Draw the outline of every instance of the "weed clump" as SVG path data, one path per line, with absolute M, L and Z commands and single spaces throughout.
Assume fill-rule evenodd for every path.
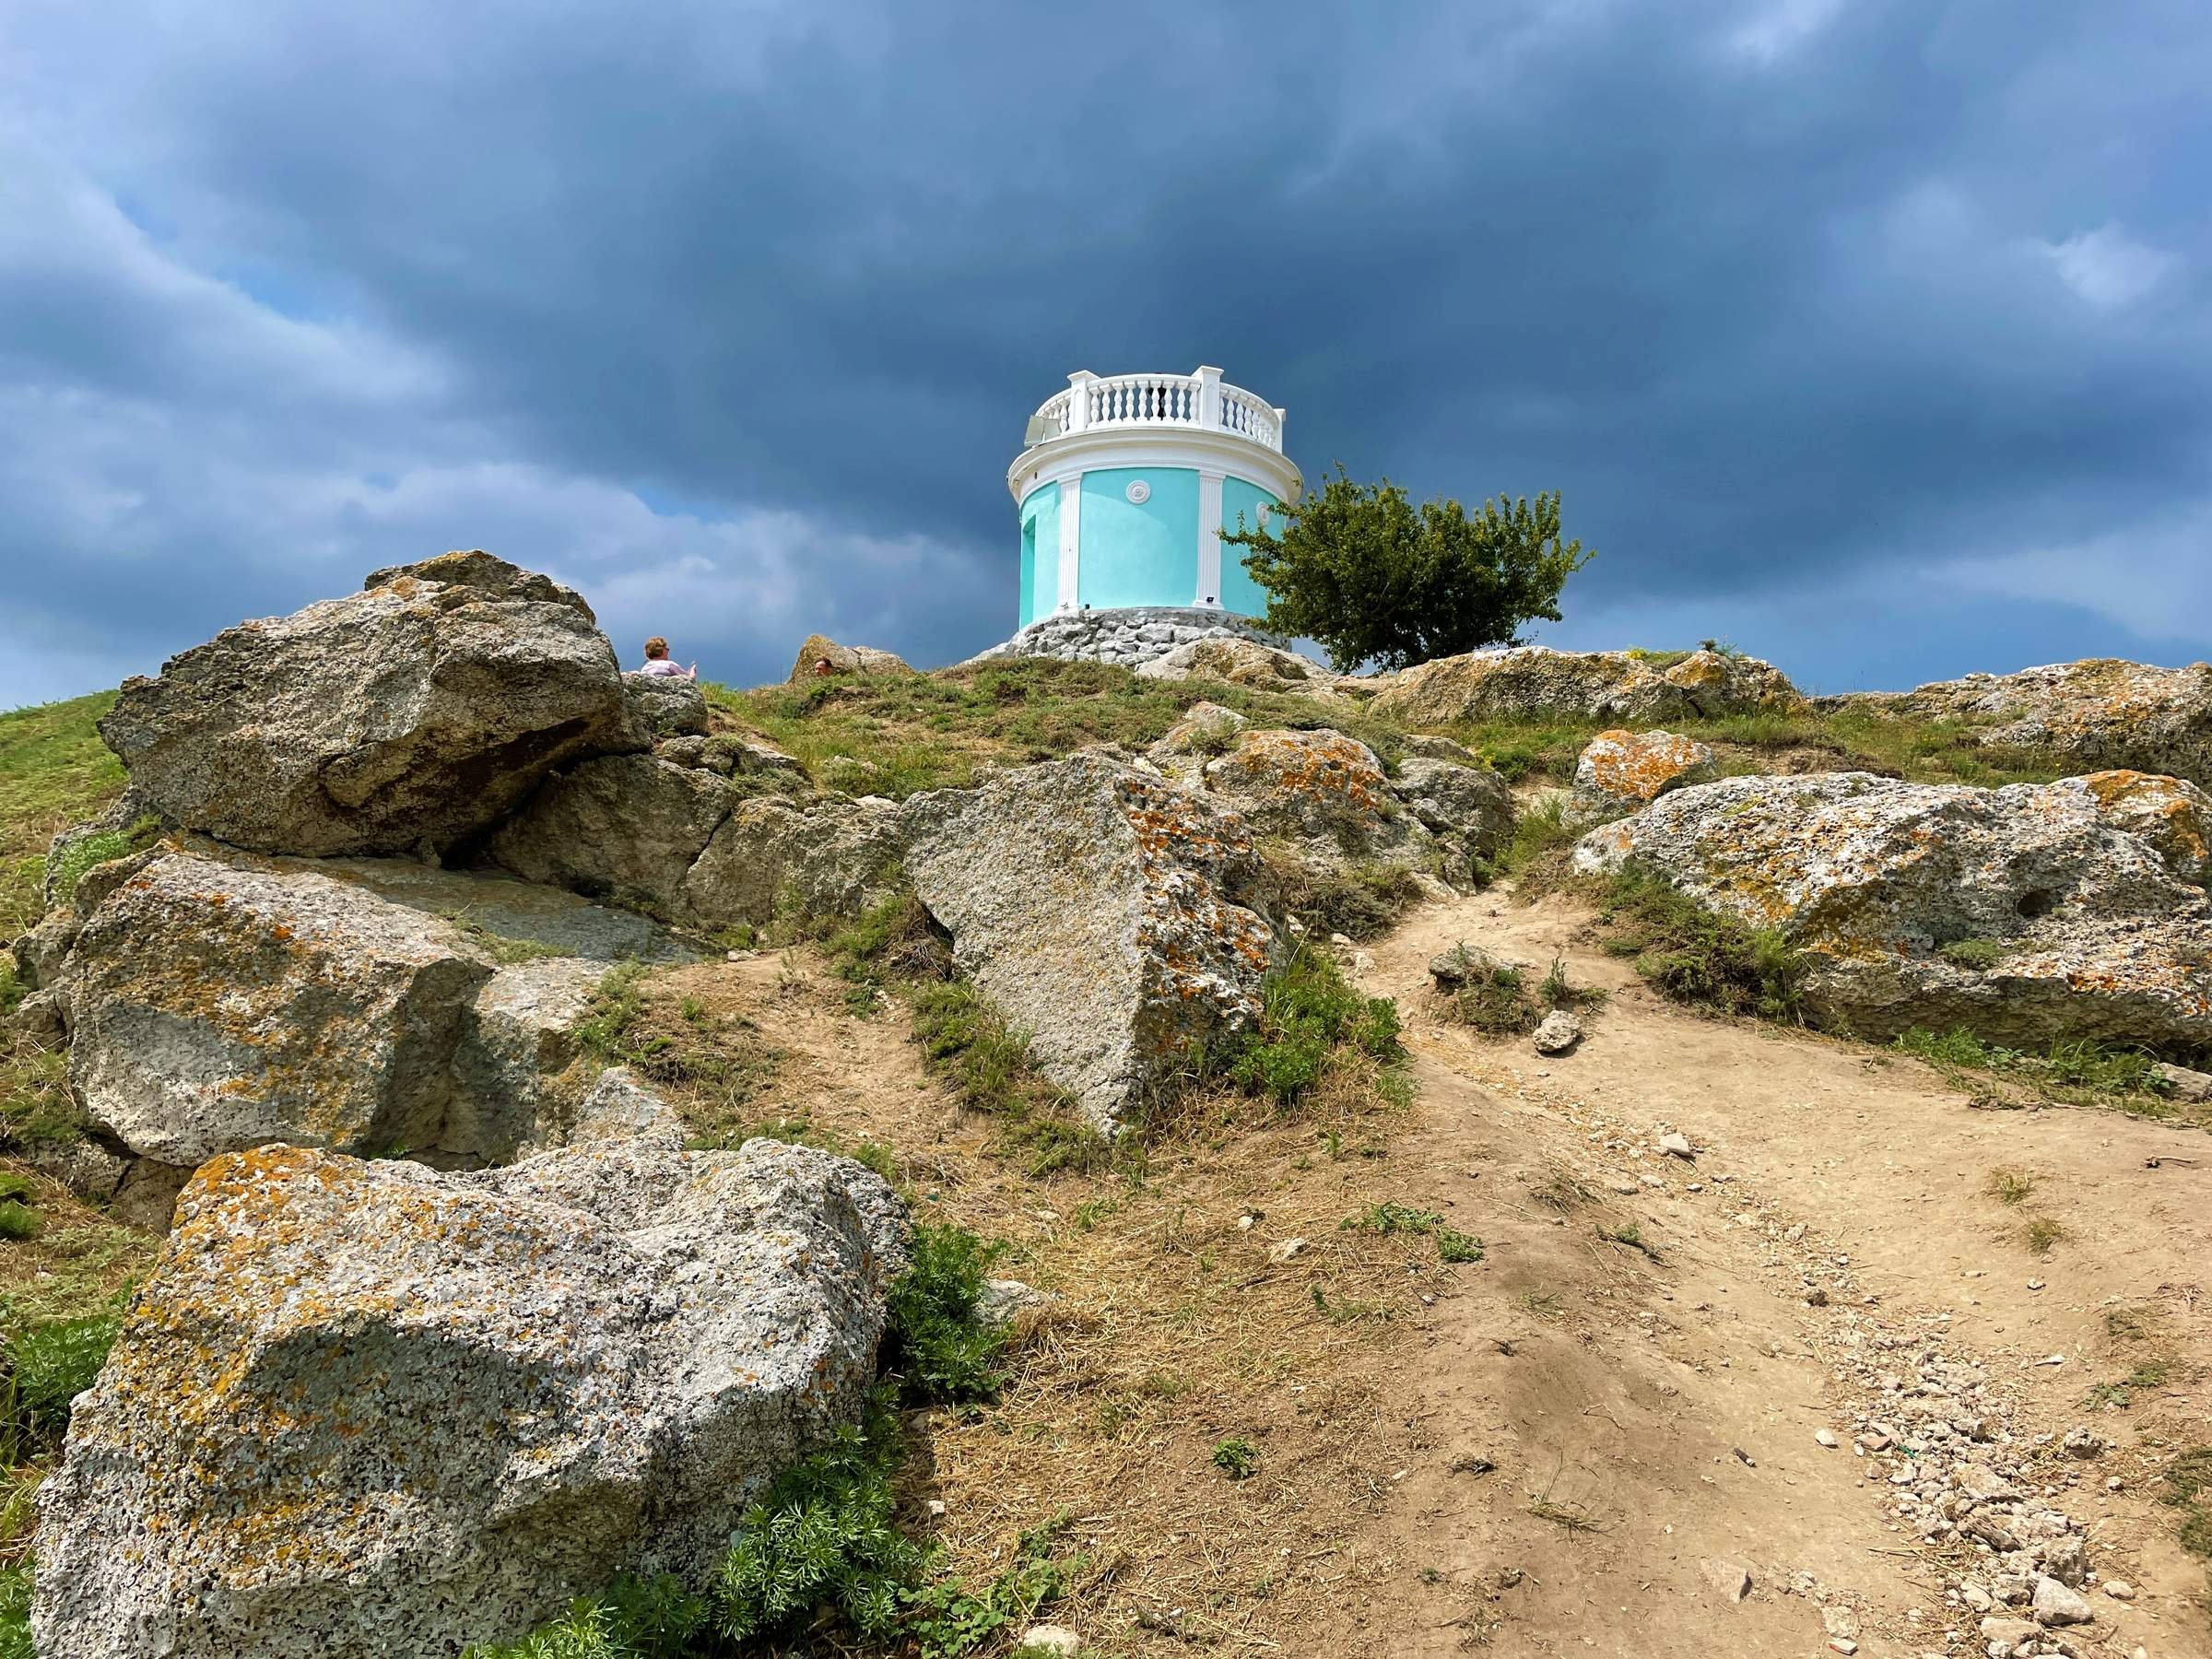
M 1249 1440 L 1242 1437 L 1230 1437 L 1219 1441 L 1214 1450 L 1211 1460 L 1213 1465 L 1221 1470 L 1232 1480 L 1243 1480 L 1255 1473 L 1258 1465 L 1258 1453 Z
M 1914 1026 L 1894 1040 L 1892 1049 L 1925 1061 L 1955 1087 L 1979 1088 L 1966 1074 L 1976 1073 L 2018 1084 L 2039 1099 L 2077 1105 L 2111 1105 L 2136 1115 L 2164 1118 L 2176 1113 L 2166 1081 L 2150 1054 L 2086 1040 L 2058 1041 L 2041 1053 L 1990 1043 L 1964 1028 L 1940 1032 Z
M 1382 1236 L 1411 1234 L 1433 1237 L 1440 1261 L 1449 1264 L 1465 1264 L 1483 1260 L 1485 1249 L 1482 1240 L 1447 1226 L 1440 1213 L 1387 1201 L 1371 1205 L 1365 1212 L 1343 1218 L 1339 1230 L 1364 1231 Z
M 1335 960 L 1324 951 L 1301 945 L 1263 981 L 1260 1027 L 1208 1060 L 1245 1090 L 1270 1099 L 1281 1109 L 1294 1108 L 1351 1056 L 1388 1067 L 1401 1058 L 1399 1016 L 1392 999 L 1366 996 L 1347 982 Z
M 1001 1250 L 962 1228 L 925 1222 L 915 1226 L 910 1248 L 910 1266 L 889 1295 L 890 1368 L 900 1375 L 910 1403 L 988 1401 L 995 1397 L 1006 1378 L 994 1364 L 1006 1345 L 1007 1332 L 981 1323 L 976 1311 L 985 1289 L 988 1268 Z
M 1803 959 L 1778 933 L 1752 927 L 1708 910 L 1661 879 L 1638 872 L 1614 876 L 1602 891 L 1598 919 L 1606 953 L 1631 959 L 1642 978 L 1670 998 L 1731 1014 L 1754 1014 L 1775 1019 L 1797 1019 L 1806 966 Z
M 6 1340 L 6 1375 L 0 1382 L 0 1464 L 14 1465 L 58 1448 L 67 1428 L 72 1402 L 95 1382 L 121 1325 L 115 1317 L 104 1314 L 35 1322 L 17 1331 Z

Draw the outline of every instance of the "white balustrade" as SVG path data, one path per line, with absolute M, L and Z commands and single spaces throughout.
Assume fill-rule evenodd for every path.
M 1031 444 L 1075 432 L 1104 428 L 1162 427 L 1222 430 L 1280 453 L 1283 412 L 1248 392 L 1220 382 L 1218 370 L 1203 368 L 1190 375 L 1138 374 L 1100 378 L 1083 372 L 1070 377 L 1070 387 L 1040 406 L 1030 426 Z

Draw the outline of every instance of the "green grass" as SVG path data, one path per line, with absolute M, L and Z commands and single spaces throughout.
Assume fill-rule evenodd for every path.
M 89 1316 L 41 1321 L 15 1329 L 6 1341 L 6 1375 L 0 1379 L 0 1465 L 12 1465 L 55 1451 L 66 1430 L 73 1398 L 92 1385 L 121 1325 L 112 1313 Z
M 1600 944 L 1607 953 L 1630 959 L 1644 980 L 1670 999 L 1731 1014 L 1753 1014 L 1785 1021 L 1797 1018 L 1806 963 L 1779 934 L 1752 928 L 1712 912 L 1658 878 L 1623 873 L 1596 887 Z
M 43 909 L 39 890 L 49 842 L 59 829 L 98 815 L 121 793 L 124 780 L 121 764 L 98 735 L 94 723 L 112 706 L 116 693 L 109 691 L 68 700 L 0 713 L 0 937 L 11 936 L 33 925 Z
M 2160 1502 L 2180 1511 L 2178 1535 L 2183 1547 L 2196 1555 L 2212 1560 L 2212 1446 L 2199 1446 L 2179 1454 L 2161 1475 Z
M 30 1634 L 32 1576 L 29 1567 L 0 1568 L 0 1659 L 36 1659 Z
M 2038 1098 L 2065 1104 L 2112 1106 L 2139 1116 L 2191 1122 L 2207 1122 L 2207 1116 L 2172 1100 L 2154 1058 L 2140 1052 L 2083 1040 L 2058 1041 L 2041 1053 L 1994 1044 L 1961 1028 L 1943 1032 L 1914 1027 L 1895 1039 L 1892 1049 L 1925 1061 L 1955 1087 L 1979 1093 L 1989 1092 L 1982 1079 L 2001 1079 L 2021 1086 Z
M 1407 1234 L 1433 1237 L 1440 1260 L 1448 1264 L 1463 1264 L 1482 1261 L 1486 1248 L 1481 1240 L 1447 1226 L 1440 1213 L 1385 1201 L 1370 1206 L 1366 1211 L 1343 1218 L 1340 1230 L 1363 1231 L 1382 1236 Z
M 994 1400 L 1006 1379 L 996 1364 L 1007 1343 L 1008 1332 L 979 1323 L 975 1312 L 985 1288 L 988 1270 L 1002 1247 L 986 1243 L 964 1229 L 924 1222 L 914 1227 L 909 1269 L 891 1292 L 888 1368 L 900 1377 L 905 1396 L 912 1402 L 965 1403 Z
M 1347 707 L 1212 682 L 1146 680 L 1120 666 L 1027 658 L 927 674 L 854 677 L 742 691 L 710 683 L 702 688 L 712 703 L 794 757 L 815 782 L 826 788 L 900 797 L 924 790 L 971 785 L 985 767 L 1053 759 L 1101 742 L 1143 747 L 1157 740 L 1197 700 L 1223 703 L 1264 726 L 1334 727 L 1370 744 L 1388 766 L 1402 753 L 1402 729 Z
M 1947 942 L 1940 947 L 1937 953 L 1943 959 L 1956 966 L 1979 971 L 1986 971 L 1998 965 L 2014 948 L 2006 941 L 1983 938 L 1965 938 Z
M 1285 1111 L 1296 1107 L 1347 1062 L 1377 1064 L 1387 1076 L 1402 1058 L 1399 1015 L 1393 1000 L 1365 996 L 1347 980 L 1332 956 L 1315 947 L 1300 945 L 1262 982 L 1262 1018 L 1257 1030 L 1220 1047 L 1206 1063 L 1251 1093 L 1265 1097 Z

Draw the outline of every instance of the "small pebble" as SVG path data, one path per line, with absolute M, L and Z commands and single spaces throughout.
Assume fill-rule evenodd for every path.
M 1840 1443 L 1838 1437 L 1830 1430 L 1824 1427 L 1816 1430 L 1815 1437 L 1817 1442 L 1824 1448 L 1836 1449 Z

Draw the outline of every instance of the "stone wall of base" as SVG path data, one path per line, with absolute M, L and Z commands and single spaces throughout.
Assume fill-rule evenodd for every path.
M 1131 607 L 1055 613 L 1023 629 L 1006 641 L 968 660 L 976 663 L 1026 656 L 1043 656 L 1073 661 L 1100 661 L 1135 667 L 1159 656 L 1183 643 L 1208 637 L 1243 637 L 1288 651 L 1290 643 L 1241 615 L 1208 607 Z

